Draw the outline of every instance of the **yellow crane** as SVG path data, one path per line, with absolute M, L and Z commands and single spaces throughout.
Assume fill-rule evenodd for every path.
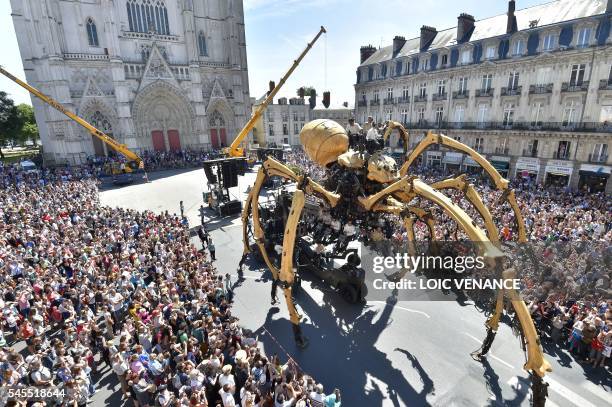
M 106 144 L 111 148 L 125 157 L 128 161 L 127 165 L 122 168 L 118 165 L 111 168 L 111 173 L 115 175 L 122 173 L 128 173 L 137 168 L 144 169 L 144 163 L 140 156 L 128 149 L 126 145 L 120 143 L 111 137 L 107 135 L 83 119 L 70 111 L 53 98 L 44 94 L 35 88 L 11 74 L 0 66 L 0 73 L 13 81 L 33 94 L 41 100 L 65 115 L 86 129 L 92 136 L 96 137 Z
M 326 33 L 326 29 L 321 25 L 320 30 L 311 42 L 307 44 L 306 48 L 293 63 L 290 68 L 275 87 L 270 91 L 266 98 L 256 109 L 249 120 L 236 137 L 228 149 L 224 153 L 231 157 L 240 157 L 244 156 L 244 149 L 239 146 L 241 144 L 252 129 L 267 107 L 272 101 L 274 97 L 308 52 L 323 33 Z

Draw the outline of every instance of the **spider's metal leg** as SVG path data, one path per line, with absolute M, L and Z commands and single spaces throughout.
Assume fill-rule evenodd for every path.
M 302 334 L 300 324 L 300 317 L 295 305 L 292 295 L 292 287 L 295 276 L 293 269 L 293 260 L 297 228 L 305 202 L 305 196 L 303 191 L 299 189 L 295 191 L 292 199 L 292 203 L 284 234 L 283 247 L 280 274 L 281 285 L 283 289 L 292 325 L 296 343 L 299 347 L 303 347 L 307 346 L 307 341 Z
M 497 294 L 496 304 L 494 312 L 486 322 L 485 325 L 487 328 L 487 335 L 480 348 L 472 353 L 471 356 L 476 360 L 481 360 L 483 356 L 487 354 L 495 338 L 499 325 L 500 320 L 503 312 L 504 290 L 500 289 Z
M 480 196 L 472 184 L 469 183 L 465 174 L 458 176 L 459 177 L 439 181 L 431 185 L 431 187 L 438 190 L 449 189 L 454 189 L 463 192 L 465 196 L 468 200 L 475 208 L 483 219 L 486 231 L 489 239 L 496 243 L 499 241 L 499 234 L 489 210 L 484 204 Z
M 441 145 L 466 154 L 479 164 L 494 182 L 498 190 L 502 191 L 502 199 L 510 204 L 514 214 L 515 220 L 515 224 L 518 234 L 518 242 L 527 242 L 526 232 L 523 218 L 514 193 L 509 187 L 509 181 L 502 177 L 492 164 L 476 151 L 464 144 L 449 137 L 439 134 L 435 134 L 430 131 L 424 139 L 412 150 L 407 159 L 400 169 L 400 175 L 405 176 L 417 157 L 423 153 L 429 146 L 436 144 Z

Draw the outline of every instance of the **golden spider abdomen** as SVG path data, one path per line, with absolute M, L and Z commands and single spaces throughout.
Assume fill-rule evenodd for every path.
M 300 133 L 300 140 L 305 151 L 309 158 L 320 165 L 325 166 L 336 161 L 337 157 L 349 150 L 349 140 L 345 130 L 342 126 L 333 120 L 323 119 L 319 119 L 308 122 L 303 128 Z

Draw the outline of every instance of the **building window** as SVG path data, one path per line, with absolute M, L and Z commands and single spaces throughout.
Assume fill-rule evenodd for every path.
M 421 71 L 427 71 L 429 68 L 429 58 L 422 58 L 421 61 Z
M 578 111 L 576 102 L 574 100 L 566 102 L 563 112 L 563 117 L 562 126 L 571 126 L 576 123 L 577 119 L 577 115 Z
M 453 139 L 456 141 L 461 142 L 461 136 L 453 136 Z
M 421 98 L 425 98 L 427 93 L 426 91 L 427 89 L 427 85 L 424 81 L 424 83 L 421 83 L 419 90 L 419 95 Z
M 485 57 L 488 61 L 489 60 L 495 59 L 496 55 L 496 47 L 491 45 L 486 48 L 486 52 Z
M 417 111 L 417 116 L 419 124 L 421 124 L 425 122 L 425 108 L 423 107 L 419 107 Z
M 283 122 L 287 122 L 288 120 L 288 113 L 285 112 L 281 114 L 282 120 Z
M 294 124 L 294 134 L 298 134 L 299 133 L 299 129 L 298 124 L 296 121 Z
M 126 4 L 127 9 L 128 21 L 130 31 L 146 33 L 153 30 L 156 34 L 170 35 L 167 9 L 163 0 L 128 0 Z
M 516 72 L 510 72 L 508 83 L 508 90 L 515 90 L 518 88 L 519 80 L 519 72 L 514 71 Z
M 273 125 L 270 124 L 269 127 L 269 136 L 274 136 L 274 130 Z
M 373 99 L 374 101 L 378 101 L 379 99 L 379 92 L 378 90 L 374 90 L 373 93 Z
M 509 103 L 504 106 L 503 117 L 503 125 L 506 126 L 510 126 L 513 124 L 514 118 L 515 106 L 513 103 Z
M 569 141 L 559 141 L 558 147 L 555 158 L 562 159 L 569 159 L 571 152 L 571 142 Z
M 465 114 L 465 107 L 462 105 L 457 105 L 455 109 L 455 122 L 458 123 L 463 123 Z
M 467 49 L 468 50 L 463 50 L 461 53 L 461 64 L 466 65 L 464 64 L 469 64 L 471 61 L 471 50 Z
M 537 157 L 538 151 L 538 139 L 529 141 L 526 153 L 525 155 L 527 155 L 533 157 Z
M 207 50 L 206 39 L 205 35 L 201 30 L 198 36 L 198 43 L 199 55 L 202 56 L 208 56 Z
M 95 24 L 92 18 L 88 18 L 86 24 L 87 33 L 89 46 L 93 46 L 95 47 L 99 46 L 97 31 L 96 25 Z
M 287 135 L 289 134 L 288 129 L 288 125 L 287 123 L 283 123 L 283 135 Z
M 608 148 L 608 144 L 595 144 L 591 154 L 590 159 L 589 161 L 594 162 L 606 162 L 608 156 L 607 152 Z
M 484 138 L 480 137 L 476 137 L 478 138 L 475 138 L 473 149 L 478 152 L 482 152 L 483 150 Z
M 493 75 L 491 74 L 486 74 L 482 76 L 481 89 L 483 92 L 487 92 L 491 90 L 492 84 L 492 79 Z
M 531 125 L 534 126 L 538 127 L 542 125 L 542 121 L 543 103 L 541 102 L 537 102 L 532 105 L 531 114 L 532 119 L 531 121 Z
M 438 79 L 438 94 L 441 95 L 445 94 L 446 93 L 446 89 L 445 86 L 446 82 L 444 79 L 440 79 L 439 81 Z
M 387 99 L 390 100 L 393 98 L 393 88 L 387 88 Z
M 478 123 L 483 124 L 487 122 L 488 118 L 488 114 L 489 108 L 488 104 L 480 104 L 478 110 Z
M 392 109 L 388 109 L 385 113 L 386 122 L 387 121 L 393 120 L 392 119 Z
M 512 55 L 515 56 L 519 56 L 524 54 L 525 48 L 525 40 L 523 39 L 517 39 L 514 43 L 512 49 Z
M 548 84 L 551 83 L 552 71 L 552 67 L 541 67 L 543 68 L 538 68 L 536 76 L 536 86 L 543 86 Z
M 577 47 L 581 48 L 585 47 L 589 47 L 590 43 L 592 32 L 592 28 L 590 27 L 584 27 L 579 30 L 578 34 L 577 43 Z
M 361 93 L 361 98 L 364 103 L 366 100 L 366 93 L 367 92 L 363 91 Z
M 401 112 L 401 120 L 403 124 L 407 124 L 408 122 L 408 109 L 402 109 Z
M 408 100 L 409 96 L 409 88 L 406 84 L 402 89 L 402 97 L 404 100 Z M 611 71 L 612 73 L 612 70 Z
M 571 67 L 573 68 L 572 69 L 570 79 L 570 86 L 582 86 L 584 78 L 585 72 L 585 68 L 586 68 L 585 64 L 576 64 Z
M 435 121 L 436 125 L 441 125 L 443 121 L 444 117 L 444 107 L 442 106 L 438 106 L 436 107 L 435 116 Z
M 443 54 L 441 58 L 441 67 L 446 67 L 448 64 L 448 54 Z
M 463 77 L 459 78 L 459 86 L 458 90 L 459 94 L 464 94 L 467 92 L 468 84 L 468 78 L 466 77 Z
M 556 45 L 556 35 L 554 34 L 546 34 L 543 38 L 543 42 L 542 47 L 543 51 L 550 51 L 555 49 Z

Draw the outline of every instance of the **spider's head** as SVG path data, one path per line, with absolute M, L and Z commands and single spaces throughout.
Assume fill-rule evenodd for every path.
M 349 141 L 345 129 L 335 121 L 326 119 L 318 119 L 309 122 L 303 127 L 300 133 L 300 140 L 306 153 L 311 160 L 322 166 L 326 166 L 337 161 L 338 157 L 349 149 Z

